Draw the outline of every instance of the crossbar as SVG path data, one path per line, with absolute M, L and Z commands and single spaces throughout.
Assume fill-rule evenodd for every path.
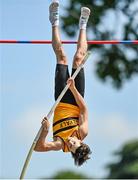
M 0 40 L 0 43 L 3 44 L 50 44 L 53 42 L 49 40 L 29 40 L 31 41 L 27 40 Z M 94 40 L 90 41 L 87 41 L 89 45 L 90 44 L 138 44 L 138 40 Z M 64 44 L 76 44 L 79 42 L 75 41 L 61 41 L 63 45 Z

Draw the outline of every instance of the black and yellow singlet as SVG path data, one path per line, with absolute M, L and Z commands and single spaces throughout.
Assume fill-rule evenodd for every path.
M 53 137 L 59 137 L 63 140 L 64 144 L 63 152 L 69 152 L 69 150 L 66 144 L 66 141 L 68 137 L 72 136 L 72 135 L 76 130 L 77 138 L 80 139 L 80 136 L 78 130 L 79 126 L 79 117 L 80 111 L 78 107 L 74 105 L 60 102 L 56 108 L 54 113 L 53 126 Z

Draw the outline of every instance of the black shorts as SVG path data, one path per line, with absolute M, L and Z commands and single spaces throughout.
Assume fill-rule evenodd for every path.
M 55 74 L 55 99 L 56 101 L 58 97 L 66 85 L 66 83 L 69 77 L 70 77 L 68 67 L 68 65 L 58 64 L 57 63 Z M 75 85 L 77 89 L 82 96 L 83 98 L 84 96 L 85 83 L 84 68 L 82 68 L 78 74 L 75 79 Z M 64 96 L 61 100 L 60 102 L 72 104 L 78 106 L 72 93 L 69 89 L 68 89 Z M 71 76 L 75 71 L 76 69 L 72 69 L 72 71 Z

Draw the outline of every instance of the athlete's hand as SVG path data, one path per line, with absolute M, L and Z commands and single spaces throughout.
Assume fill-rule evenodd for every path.
M 69 85 L 69 88 L 71 91 L 75 89 L 75 83 L 74 79 L 70 78 L 67 80 L 67 84 Z
M 47 118 L 45 117 L 44 117 L 41 123 L 44 130 L 49 130 L 50 124 Z

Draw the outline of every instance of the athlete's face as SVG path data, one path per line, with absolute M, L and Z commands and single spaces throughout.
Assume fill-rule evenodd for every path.
M 68 146 L 71 152 L 75 153 L 76 149 L 80 146 L 81 146 L 81 140 L 80 140 L 76 137 L 69 137 L 68 140 Z

